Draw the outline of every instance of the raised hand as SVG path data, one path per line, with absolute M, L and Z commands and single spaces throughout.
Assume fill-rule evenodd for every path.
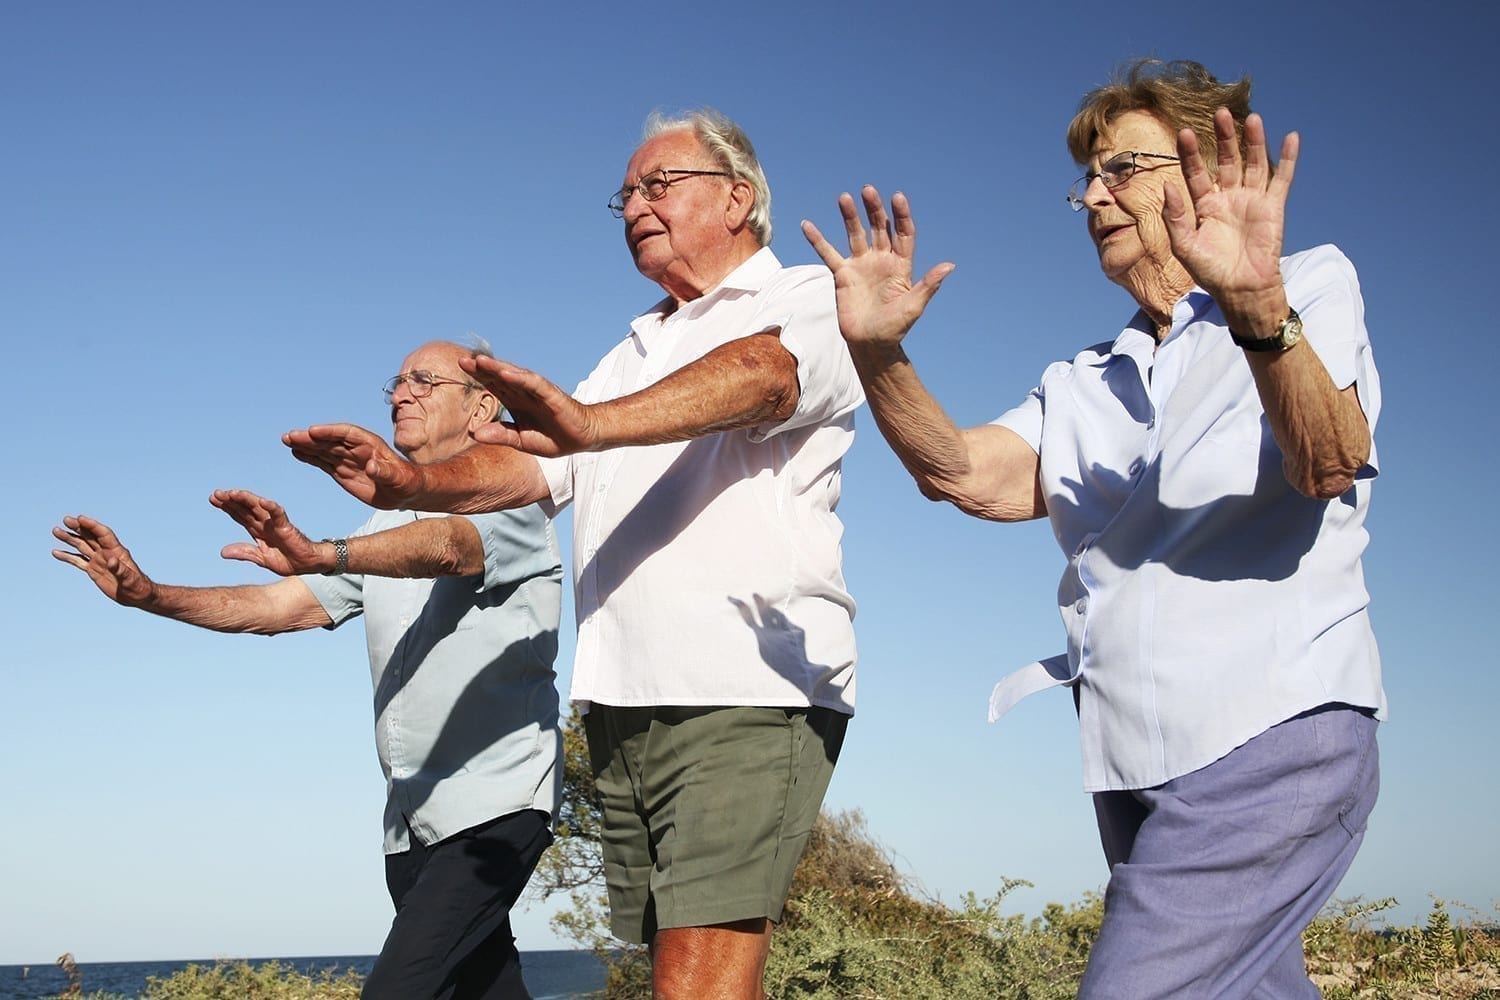
M 83 571 L 106 597 L 126 607 L 142 607 L 150 602 L 156 589 L 153 581 L 141 571 L 131 555 L 106 524 L 84 515 L 64 517 L 62 526 L 53 528 L 53 537 L 71 547 L 67 550 L 53 549 L 53 557 Z
M 398 509 L 419 490 L 421 479 L 420 469 L 397 454 L 379 435 L 351 424 L 317 425 L 285 434 L 282 439 L 297 459 L 325 471 L 350 494 L 363 502 L 382 509 Z
M 221 550 L 222 558 L 252 562 L 280 576 L 323 572 L 331 569 L 332 564 L 321 548 L 289 521 L 282 506 L 276 502 L 244 490 L 215 490 L 209 501 L 239 523 L 252 538 L 253 543 L 232 543 Z
M 848 238 L 850 254 L 845 259 L 809 220 L 802 221 L 803 234 L 834 275 L 839 323 L 842 334 L 851 345 L 895 345 L 904 337 L 955 265 L 943 262 L 933 267 L 918 283 L 912 284 L 916 229 L 907 198 L 899 191 L 891 198 L 891 219 L 887 217 L 880 194 L 872 185 L 865 185 L 861 193 L 870 227 L 868 238 L 852 196 L 844 192 L 838 200 Z
M 1286 312 L 1280 265 L 1286 202 L 1293 178 L 1300 139 L 1295 132 L 1286 135 L 1274 174 L 1268 157 L 1264 124 L 1259 115 L 1250 114 L 1245 121 L 1246 157 L 1242 165 L 1231 112 L 1222 108 L 1215 114 L 1218 178 L 1210 176 L 1193 132 L 1185 129 L 1178 136 L 1178 150 L 1192 211 L 1173 184 L 1165 187 L 1163 215 L 1174 255 L 1198 284 L 1211 294 L 1235 329 L 1236 317 Z
M 510 415 L 509 421 L 487 424 L 473 432 L 474 439 L 482 443 L 505 445 L 538 456 L 562 456 L 593 449 L 600 441 L 600 432 L 592 410 L 537 373 L 489 357 L 475 356 L 460 359 L 460 367 L 482 384 L 499 399 Z

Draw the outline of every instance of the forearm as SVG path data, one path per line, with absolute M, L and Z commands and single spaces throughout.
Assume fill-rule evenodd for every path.
M 1354 386 L 1339 390 L 1321 359 L 1308 343 L 1303 342 L 1281 352 L 1245 352 L 1258 393 L 1274 437 L 1283 455 L 1283 472 L 1291 486 L 1306 496 L 1327 499 L 1339 496 L 1349 489 L 1369 457 L 1371 446 L 1370 431 Z M 1260 306 L 1229 317 L 1230 328 L 1244 338 L 1272 335 L 1289 311 L 1283 294 Z
M 273 584 L 220 587 L 191 587 L 153 583 L 150 596 L 137 606 L 148 612 L 199 627 L 227 633 L 252 633 L 269 635 L 304 630 L 329 624 L 331 620 L 304 584 L 294 578 Z
M 347 572 L 386 577 L 425 579 L 451 575 L 468 576 L 484 572 L 484 552 L 477 528 L 466 517 L 445 517 L 423 518 L 397 528 L 347 539 Z M 335 567 L 336 555 L 333 543 L 321 543 L 320 548 L 328 571 Z
M 551 494 L 536 458 L 502 445 L 476 444 L 450 459 L 440 463 L 413 466 L 417 473 L 417 483 L 413 492 L 402 504 L 406 509 L 450 513 L 480 513 L 520 507 L 546 499 Z
M 1305 496 L 1328 499 L 1340 496 L 1350 488 L 1369 457 L 1371 445 L 1369 428 L 1353 386 L 1340 391 L 1311 347 L 1304 343 L 1270 357 L 1249 356 L 1249 363 L 1272 433 L 1283 455 L 1283 472 L 1290 485 Z
M 1000 521 L 1019 521 L 1045 516 L 1045 506 L 1039 488 L 1035 453 L 1015 435 L 995 426 L 960 430 L 923 385 L 900 344 L 874 345 L 851 345 L 851 355 L 878 428 L 927 499 L 948 501 L 973 516 Z
M 591 407 L 597 430 L 595 450 L 623 446 L 656 444 L 688 440 L 715 433 L 784 420 L 794 412 L 800 397 L 796 358 L 782 345 L 776 332 L 766 332 L 739 339 L 719 347 L 641 391 Z

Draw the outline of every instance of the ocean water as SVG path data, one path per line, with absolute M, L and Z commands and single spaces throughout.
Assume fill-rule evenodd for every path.
M 604 968 L 592 953 L 580 950 L 522 951 L 523 975 L 534 1000 L 577 1000 L 602 989 L 605 981 Z M 214 959 L 153 962 L 98 963 L 78 962 L 84 993 L 106 992 L 136 999 L 145 989 L 147 976 L 166 977 L 190 965 L 213 966 Z M 41 964 L 30 966 L 0 966 L 0 1000 L 37 1000 L 61 994 L 68 986 L 68 979 L 55 964 Z M 247 960 L 253 967 L 274 960 L 306 974 L 331 969 L 337 974 L 348 968 L 365 975 L 373 965 L 374 956 L 328 956 L 275 959 L 261 958 Z

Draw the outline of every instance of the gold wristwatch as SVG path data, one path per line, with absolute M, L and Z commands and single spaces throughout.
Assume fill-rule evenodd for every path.
M 1289 306 L 1287 318 L 1280 323 L 1272 336 L 1263 338 L 1243 338 L 1230 329 L 1230 335 L 1235 345 L 1246 350 L 1256 352 L 1287 351 L 1303 339 L 1303 326 L 1299 314 Z

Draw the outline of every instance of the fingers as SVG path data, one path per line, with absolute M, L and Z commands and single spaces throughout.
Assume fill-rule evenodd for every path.
M 1232 114 L 1225 108 L 1220 107 L 1215 113 L 1214 120 L 1216 142 L 1217 180 L 1220 187 L 1225 189 L 1237 186 L 1242 182 L 1242 172 L 1239 149 L 1239 141 Z M 1264 145 L 1262 132 L 1261 153 L 1263 167 L 1264 163 Z M 1259 115 L 1250 115 L 1255 124 L 1259 125 Z M 1251 120 L 1246 121 L 1247 138 L 1251 127 Z
M 1284 137 L 1279 158 L 1270 185 L 1272 189 L 1277 191 L 1284 200 L 1294 177 L 1296 163 L 1300 149 L 1300 135 L 1293 130 Z
M 854 199 L 847 192 L 839 196 L 838 202 L 849 245 L 851 257 L 862 255 L 869 249 L 864 226 L 859 218 Z
M 893 219 L 891 243 L 896 252 L 907 257 L 914 256 L 916 228 L 909 201 L 903 192 L 898 191 L 892 195 L 891 206 Z
M 1196 233 L 1197 223 L 1193 213 L 1188 211 L 1187 202 L 1181 191 L 1169 181 L 1163 188 L 1163 204 L 1162 215 L 1174 255 L 1181 259 L 1185 248 Z M 1194 194 L 1195 200 L 1202 195 Z
M 884 204 L 878 191 L 873 185 L 866 185 L 860 190 L 870 227 L 871 237 L 871 246 L 878 251 L 888 251 L 891 247 L 891 238 L 890 223 L 886 214 Z
M 508 378 L 512 373 L 525 370 L 488 356 L 473 355 L 459 359 L 460 367 L 493 394 L 498 395 L 506 387 Z
M 955 269 L 956 265 L 950 262 L 944 262 L 932 267 L 912 289 L 920 296 L 920 302 L 923 309 L 940 288 L 947 276 Z
M 1195 203 L 1213 190 L 1216 181 L 1209 172 L 1201 154 L 1197 139 L 1197 134 L 1191 129 L 1184 128 L 1177 134 L 1177 145 L 1180 164 L 1189 195 Z M 1173 186 L 1168 182 L 1167 187 Z
M 836 272 L 845 262 L 843 257 L 828 241 L 813 223 L 808 220 L 802 220 L 801 229 L 804 236 L 826 266 L 832 271 Z
M 220 557 L 228 560 L 245 561 L 253 563 L 263 568 L 268 568 L 261 549 L 255 545 L 248 543 L 232 543 L 221 548 Z
M 472 432 L 471 436 L 477 442 L 485 444 L 502 445 L 518 449 L 521 445 L 521 434 L 517 429 L 504 423 L 492 422 L 486 424 Z

